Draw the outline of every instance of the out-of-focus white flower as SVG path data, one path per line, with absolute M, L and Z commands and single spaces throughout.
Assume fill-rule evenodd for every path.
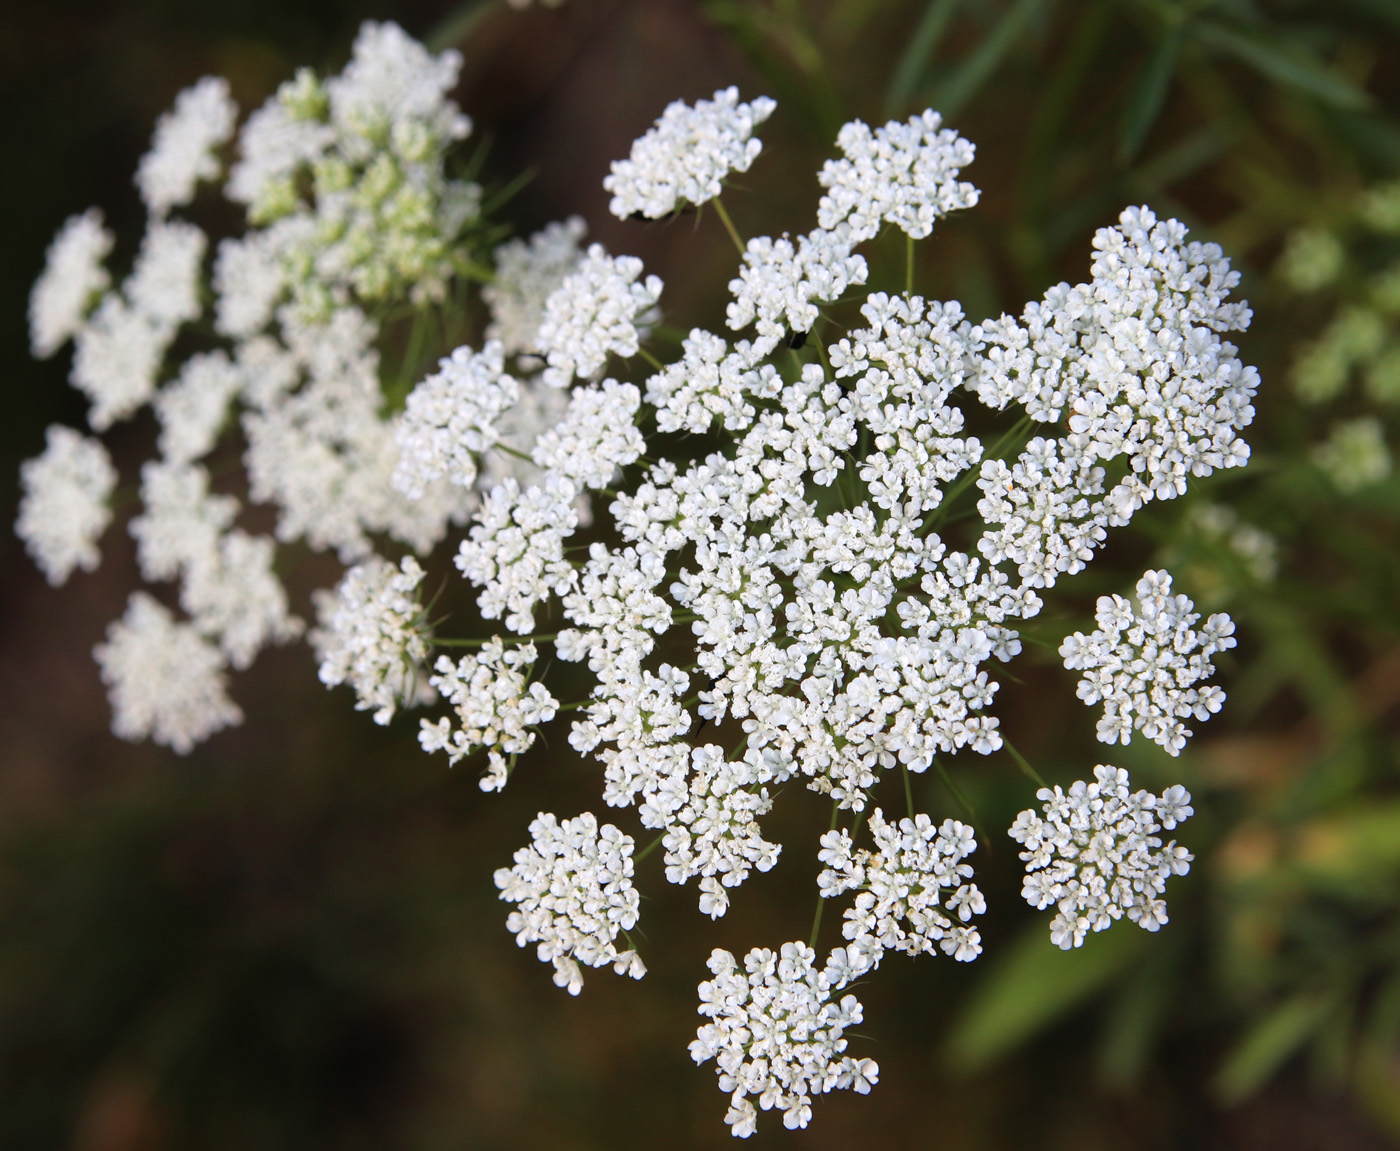
M 218 649 L 201 637 L 191 624 L 176 621 L 168 610 L 143 591 L 132 594 L 124 617 L 108 627 L 106 642 L 98 645 L 94 650 L 114 713 L 112 731 L 128 741 L 149 738 L 183 755 L 218 730 L 242 722 L 242 711 L 227 697 L 224 659 Z
M 118 476 L 104 445 L 69 428 L 53 424 L 47 431 L 45 452 L 21 465 L 22 494 L 15 530 L 51 585 L 63 585 L 75 567 L 91 572 L 99 565 L 100 555 L 96 542 L 111 521 L 109 500 Z
M 500 245 L 495 252 L 495 276 L 482 290 L 482 298 L 490 310 L 491 320 L 486 331 L 487 340 L 500 340 L 505 355 L 533 353 L 539 350 L 538 335 L 549 297 L 576 268 L 581 258 L 579 243 L 586 233 L 586 225 L 580 217 L 573 216 L 562 222 L 553 222 L 527 239 L 512 239 Z
M 140 162 L 136 175 L 136 183 L 144 203 L 153 216 L 164 217 L 171 209 L 191 202 L 199 182 L 217 177 L 221 168 L 214 151 L 230 140 L 237 117 L 237 107 L 230 97 L 228 83 L 224 78 L 208 76 L 178 94 L 172 111 L 159 117 L 150 149 Z
M 1333 424 L 1328 439 L 1313 448 L 1313 460 L 1340 491 L 1347 493 L 1359 491 L 1388 477 L 1392 469 L 1391 453 L 1386 443 L 1383 423 L 1375 416 L 1364 416 L 1355 419 L 1338 421 Z
M 110 277 L 102 262 L 111 250 L 113 238 L 103 225 L 101 211 L 92 208 L 82 214 L 69 217 L 49 246 L 44 270 L 32 289 L 29 310 L 31 348 L 35 357 L 48 358 L 67 340 L 81 331 L 94 301 L 110 285 Z

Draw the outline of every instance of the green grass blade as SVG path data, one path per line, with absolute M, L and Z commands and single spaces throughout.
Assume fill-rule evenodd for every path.
M 1132 91 L 1125 106 L 1120 129 L 1117 157 L 1119 163 L 1125 165 L 1135 158 L 1151 129 L 1156 122 L 1166 99 L 1184 38 L 1183 26 L 1179 24 L 1169 30 L 1158 44 Z
M 1272 80 L 1310 95 L 1326 103 L 1342 109 L 1359 110 L 1371 106 L 1370 96 L 1311 54 L 1296 46 L 1259 32 L 1238 30 L 1215 22 L 1202 20 L 1191 26 L 1195 38 L 1207 46 L 1234 57 Z
M 904 112 L 913 93 L 923 85 L 927 65 L 957 11 L 961 0 L 929 0 L 923 15 L 904 52 L 887 88 L 884 104 L 885 117 L 895 117 Z

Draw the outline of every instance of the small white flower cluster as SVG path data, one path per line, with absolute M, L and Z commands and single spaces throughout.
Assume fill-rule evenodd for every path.
M 980 325 L 988 349 L 980 361 L 976 385 L 982 402 L 999 409 L 1014 401 L 1024 404 L 1030 419 L 1054 423 L 1068 410 L 1069 434 L 1059 439 L 1033 438 L 1014 465 L 985 460 L 978 483 L 985 495 L 977 510 L 995 528 L 978 545 L 989 562 L 1013 561 L 1031 586 L 1052 587 L 1059 575 L 1079 572 L 1112 527 L 1124 525 L 1145 502 L 1182 495 L 1188 478 L 1247 463 L 1250 450 L 1237 433 L 1252 421 L 1257 375 L 1217 333 L 1246 328 L 1252 315 L 1245 304 L 1225 302 L 1239 278 L 1215 244 L 1185 243 L 1185 227 L 1175 220 L 1159 221 L 1147 208 L 1128 208 L 1117 226 L 1096 233 L 1092 283 L 1072 288 L 1063 283 L 1047 291 L 1043 302 L 1027 305 L 1020 322 L 1006 316 Z M 1103 463 L 1121 458 L 1128 464 L 1128 474 L 1105 493 Z
M 104 681 L 108 684 L 114 713 L 113 732 L 128 741 L 151 738 L 183 755 L 214 732 L 242 721 L 242 711 L 227 697 L 224 661 L 218 649 L 201 637 L 191 624 L 176 621 L 169 611 L 149 595 L 138 591 L 131 595 L 125 616 L 108 627 L 106 641 L 93 650 Z
M 765 96 L 740 104 L 737 87 L 729 87 L 692 106 L 678 100 L 670 104 L 648 132 L 634 142 L 628 160 L 614 161 L 602 187 L 613 195 L 608 210 L 623 219 L 636 215 L 657 220 L 685 204 L 699 205 L 719 195 L 723 181 L 730 172 L 746 172 L 763 149 L 760 141 L 752 135 L 755 127 L 769 117 L 777 104 Z
M 1019 813 L 1008 834 L 1026 848 L 1019 856 L 1027 865 L 1022 896 L 1038 910 L 1053 905 L 1058 911 L 1050 926 L 1052 943 L 1066 950 L 1081 946 L 1089 931 L 1103 931 L 1124 914 L 1145 930 L 1155 932 L 1168 921 L 1165 901 L 1161 899 L 1168 877 L 1187 874 L 1193 855 L 1173 840 L 1164 846 L 1157 832 L 1173 829 L 1193 814 L 1189 792 L 1177 784 L 1159 796 L 1145 791 L 1129 792 L 1127 772 L 1103 764 L 1095 768 L 1095 782 L 1076 781 L 1066 794 L 1059 786 L 1039 789 L 1036 797 L 1043 801 L 1044 819 L 1032 809 Z
M 519 905 L 508 916 L 507 925 L 521 947 L 536 942 L 539 960 L 554 963 L 556 985 L 577 996 L 584 982 L 579 963 L 596 968 L 612 963 L 616 972 L 639 980 L 647 969 L 634 949 L 617 950 L 617 935 L 636 926 L 640 897 L 632 883 L 634 840 L 609 823 L 600 827 L 591 812 L 561 822 L 552 814 L 541 812 L 529 827 L 533 844 L 515 851 L 513 868 L 496 870 L 494 878 L 502 899 Z
M 977 849 L 972 828 L 949 818 L 938 827 L 925 813 L 890 824 L 877 806 L 868 821 L 875 849 L 855 849 L 849 831 L 833 829 L 822 836 L 818 859 L 827 866 L 817 879 L 822 896 L 830 899 L 851 890 L 859 892 L 853 906 L 845 912 L 843 934 L 849 943 L 844 952 L 850 979 L 877 968 L 885 950 L 896 950 L 912 955 L 942 951 L 959 961 L 969 962 L 982 953 L 980 933 L 967 925 L 973 915 L 985 912 L 985 899 L 975 884 L 969 883 L 974 870 L 963 861 Z M 957 917 L 957 924 L 944 911 Z
M 519 401 L 518 381 L 503 371 L 503 347 L 498 341 L 488 341 L 480 354 L 462 346 L 440 361 L 438 371 L 422 380 L 410 394 L 396 432 L 399 461 L 391 479 L 394 487 L 412 499 L 422 499 L 429 484 L 443 476 L 452 484 L 469 489 L 477 479 L 477 459 L 496 444 L 500 436 L 500 416 Z
M 1101 742 L 1128 744 L 1135 728 L 1169 752 L 1177 756 L 1191 733 L 1182 721 L 1193 716 L 1202 722 L 1221 709 L 1226 695 L 1217 685 L 1197 689 L 1195 685 L 1215 672 L 1210 657 L 1235 646 L 1233 621 L 1224 613 L 1212 614 L 1198 632 L 1193 625 L 1200 619 L 1189 596 L 1171 594 L 1172 578 L 1165 570 L 1146 572 L 1136 587 L 1138 607 L 1116 594 L 1098 599 L 1096 617 L 1099 628 L 1088 636 L 1077 632 L 1065 639 L 1059 650 L 1067 669 L 1083 671 L 1077 694 L 1087 705 L 1104 702 L 1104 714 L 1097 726 Z
M 387 725 L 399 705 L 412 706 L 427 703 L 437 698 L 422 666 L 429 650 L 429 626 L 416 590 L 426 574 L 412 556 L 405 556 L 397 567 L 377 556 L 349 568 L 333 592 L 319 591 L 314 596 L 320 626 L 308 635 L 319 660 L 319 679 L 329 687 L 348 683 L 356 692 L 356 710 L 374 710 L 374 722 Z
M 504 788 L 513 759 L 533 746 L 537 735 L 528 729 L 553 719 L 559 704 L 541 682 L 526 683 L 539 654 L 534 644 L 526 643 L 506 648 L 499 636 L 485 643 L 479 652 L 455 663 L 447 656 L 439 656 L 430 683 L 456 711 L 456 727 L 446 716 L 435 722 L 422 719 L 419 739 L 424 751 L 446 750 L 451 764 L 481 748 L 488 750 L 488 770 L 479 783 L 485 792 Z
M 610 257 L 600 244 L 592 244 L 572 272 L 548 298 L 536 337 L 537 351 L 548 360 L 543 382 L 557 388 L 567 387 L 575 377 L 588 379 L 603 368 L 610 353 L 630 358 L 640 347 L 640 326 L 659 298 L 663 282 L 653 274 L 638 284 L 643 268 L 642 261 L 630 256 Z
M 873 131 L 860 119 L 846 124 L 836 138 L 844 159 L 827 161 L 817 178 L 827 190 L 818 207 L 818 220 L 822 228 L 833 229 L 845 221 L 856 243 L 877 235 L 883 222 L 895 225 L 915 240 L 929 235 L 937 218 L 952 211 L 976 206 L 980 192 L 973 184 L 956 180 L 959 170 L 974 161 L 975 147 L 955 132 L 944 128 L 939 113 L 928 110 L 904 123 L 893 121 Z
M 576 268 L 581 258 L 579 244 L 587 230 L 583 219 L 574 216 L 564 221 L 551 223 L 527 239 L 513 239 L 499 246 L 495 253 L 495 275 L 491 282 L 482 288 L 482 298 L 490 310 L 491 320 L 486 332 L 487 341 L 498 340 L 507 356 L 538 351 L 538 335 L 548 298 Z
M 158 121 L 150 150 L 141 161 L 136 174 L 136 183 L 144 203 L 153 217 L 162 218 L 172 209 L 190 203 L 200 182 L 216 178 L 220 174 L 221 166 L 214 152 L 231 138 L 237 117 L 237 107 L 230 97 L 228 82 L 221 77 L 206 77 L 179 94 L 172 112 L 162 115 Z
M 734 1136 L 749 1137 L 756 1131 L 757 1108 L 782 1110 L 786 1129 L 805 1128 L 810 1120 L 812 1096 L 847 1087 L 864 1095 L 878 1080 L 879 1068 L 875 1061 L 846 1056 L 845 1030 L 863 1020 L 863 1008 L 853 994 L 834 1002 L 832 994 L 845 984 L 814 964 L 815 950 L 798 942 L 784 943 L 779 952 L 757 947 L 745 956 L 742 970 L 731 952 L 715 948 L 707 964 L 715 978 L 699 985 L 699 1013 L 712 1021 L 701 1026 L 689 1050 L 696 1064 L 716 1060 L 720 1089 L 731 1094 L 731 1105 L 725 1118 Z
M 32 353 L 38 358 L 48 358 L 85 326 L 87 314 L 94 302 L 110 285 L 110 275 L 102 264 L 112 247 L 113 238 L 103 225 L 101 211 L 91 207 L 85 213 L 68 218 L 49 246 L 44 270 L 35 284 L 30 297 L 29 316 Z
M 62 585 L 77 566 L 88 572 L 95 570 L 101 559 L 96 543 L 112 518 L 108 503 L 118 475 L 102 443 L 56 424 L 48 429 L 46 452 L 21 465 L 22 494 L 15 530 L 51 585 Z

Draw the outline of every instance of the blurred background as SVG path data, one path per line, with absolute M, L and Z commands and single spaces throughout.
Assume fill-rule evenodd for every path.
M 733 253 L 713 217 L 643 225 L 612 220 L 599 181 L 666 105 L 729 85 L 778 98 L 761 159 L 725 200 L 747 235 L 812 227 L 819 167 L 845 119 L 879 122 L 933 106 L 979 149 L 970 177 L 984 199 L 919 245 L 919 290 L 962 302 L 973 320 L 1019 309 L 1055 282 L 1087 279 L 1092 232 L 1143 202 L 1226 247 L 1256 313 L 1241 352 L 1262 374 L 1251 464 L 1144 511 L 1087 573 L 1063 583 L 1038 626 L 1049 640 L 1088 626 L 1096 595 L 1127 590 L 1146 567 L 1169 565 L 1199 608 L 1232 613 L 1241 641 L 1217 676 L 1231 698 L 1176 761 L 1142 745 L 1107 751 L 1052 649 L 1028 649 L 997 701 L 1006 731 L 1044 777 L 1067 784 L 1109 759 L 1152 790 L 1184 781 L 1198 813 L 1180 834 L 1197 864 L 1167 889 L 1172 924 L 1154 937 L 1123 923 L 1065 956 L 1019 897 L 1019 861 L 1002 831 L 1035 791 L 1007 753 L 949 761 L 956 794 L 931 776 L 916 781 L 919 809 L 977 822 L 979 878 L 991 906 L 977 963 L 890 958 L 861 991 L 867 1018 L 852 1049 L 882 1065 L 873 1095 L 821 1099 L 809 1130 L 792 1135 L 766 1115 L 754 1145 L 793 1147 L 1372 1149 L 1400 1145 L 1400 490 L 1391 464 L 1400 418 L 1400 1 L 1374 0 L 570 0 L 555 11 L 431 0 L 46 1 L 0 11 L 0 86 L 12 156 L 0 188 L 0 327 L 10 391 L 0 430 L 0 521 L 14 522 L 19 461 L 40 452 L 48 423 L 83 424 L 84 404 L 66 384 L 67 353 L 40 364 L 27 354 L 25 303 L 50 238 L 66 216 L 96 203 L 130 250 L 142 226 L 132 175 L 160 112 L 201 74 L 225 74 L 246 111 L 301 65 L 338 71 L 361 19 L 387 19 L 465 58 L 459 102 L 474 119 L 487 182 L 531 175 L 504 211 L 517 233 L 578 212 L 609 250 L 640 255 L 666 282 L 666 323 L 720 325 Z M 506 931 L 491 872 L 510 861 L 536 811 L 598 809 L 597 784 L 555 730 L 499 797 L 418 750 L 411 715 L 383 730 L 320 685 L 306 647 L 272 650 L 233 684 L 247 721 L 185 757 L 114 739 L 91 651 L 138 581 L 129 540 L 119 525 L 106 535 L 101 569 L 50 590 L 10 533 L 0 533 L 0 1149 L 144 1150 L 730 1147 L 713 1069 L 687 1057 L 707 954 L 806 936 L 824 802 L 789 788 L 770 820 L 784 860 L 748 883 L 717 925 L 662 879 L 659 854 L 640 866 L 648 977 L 635 984 L 598 971 L 572 1000 Z M 106 437 L 128 478 L 155 438 L 148 418 Z M 299 594 L 334 577 L 334 565 L 310 559 Z M 903 255 L 872 251 L 873 279 Z

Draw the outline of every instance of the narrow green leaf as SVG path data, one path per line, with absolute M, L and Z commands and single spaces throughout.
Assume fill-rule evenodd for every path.
M 1208 46 L 1235 57 L 1260 73 L 1280 83 L 1297 89 L 1336 107 L 1352 110 L 1367 108 L 1372 104 L 1370 96 L 1310 53 L 1297 46 L 1255 31 L 1247 32 L 1202 19 L 1191 26 L 1195 38 Z
M 904 111 L 913 92 L 922 86 L 927 65 L 957 10 L 961 0 L 929 0 L 923 15 L 904 52 L 887 88 L 884 106 L 885 117 L 896 117 Z
M 1046 921 L 1039 920 L 1013 945 L 1005 951 L 973 994 L 966 1010 L 955 1022 L 945 1047 L 945 1060 L 956 1070 L 970 1072 L 980 1069 L 1025 1042 L 1122 974 L 1147 940 L 1147 934 L 1129 923 L 1121 923 L 1105 932 L 1090 935 L 1081 948 L 1065 952 L 1050 943 Z
M 933 106 L 947 117 L 952 117 L 975 95 L 988 80 L 1018 37 L 1046 0 L 1016 0 L 1016 2 L 966 60 L 939 89 Z
M 1285 1000 L 1256 1023 L 1225 1061 L 1214 1079 L 1215 1094 L 1225 1104 L 1232 1105 L 1242 1101 L 1257 1091 L 1321 1024 L 1331 1004 L 1331 995 L 1309 990 Z
M 479 22 L 500 4 L 500 0 L 468 0 L 446 16 L 429 32 L 424 41 L 425 46 L 432 52 L 438 53 L 467 41 Z
M 1128 164 L 1134 159 L 1159 115 L 1169 89 L 1184 38 L 1183 25 L 1175 24 L 1158 44 L 1133 89 L 1124 108 L 1120 129 L 1117 157 L 1120 164 Z

